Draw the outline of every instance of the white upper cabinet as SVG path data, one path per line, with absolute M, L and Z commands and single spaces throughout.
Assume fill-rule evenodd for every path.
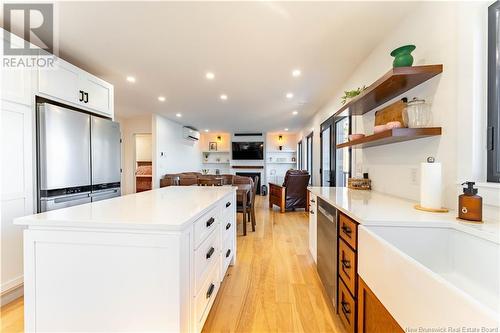
M 114 114 L 113 109 L 113 86 L 105 81 L 59 58 L 54 61 L 54 67 L 50 68 L 40 68 L 38 78 L 38 89 L 40 96 L 55 100 L 59 102 L 71 105 L 113 118 Z

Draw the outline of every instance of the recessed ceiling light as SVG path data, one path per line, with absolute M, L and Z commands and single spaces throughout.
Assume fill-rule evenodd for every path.
M 182 115 L 181 113 L 177 113 L 176 116 L 177 117 L 179 118 L 183 116 Z
M 290 99 L 293 98 L 294 94 L 293 96 L 293 93 L 290 92 L 286 94 L 286 98 Z
M 296 110 L 292 112 L 293 115 L 297 115 L 298 114 L 298 110 L 297 112 Z
M 286 128 L 285 127 L 284 131 L 288 131 L 290 129 Z
M 128 76 L 127 75 L 126 80 L 131 83 L 135 83 L 136 81 L 135 77 L 133 76 Z
M 203 131 L 208 132 L 209 132 L 209 129 L 206 129 Z
M 292 72 L 292 76 L 295 77 L 299 77 L 301 74 L 301 70 L 297 69 L 294 69 Z
M 215 78 L 215 74 L 212 72 L 207 72 L 205 76 L 207 78 L 205 79 L 212 80 Z
M 220 97 L 221 100 L 227 100 L 228 98 L 229 97 L 225 94 L 221 94 Z
M 158 101 L 163 102 L 165 102 L 166 98 L 163 96 L 159 96 L 158 99 Z

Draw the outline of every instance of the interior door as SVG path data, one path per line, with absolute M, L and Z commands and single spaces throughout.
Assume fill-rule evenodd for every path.
M 321 147 L 320 156 L 320 161 L 321 165 L 320 170 L 321 182 L 321 186 L 334 186 L 331 169 L 333 152 L 332 151 L 332 136 L 333 122 L 329 119 L 321 125 L 320 143 Z
M 334 157 L 334 174 L 335 186 L 340 187 L 347 187 L 347 181 L 350 176 L 351 172 L 351 148 L 346 147 L 339 149 L 334 148 L 335 152 Z M 341 118 L 335 119 L 334 126 L 335 137 L 334 139 L 333 148 L 337 145 L 348 141 L 348 136 L 351 130 L 350 127 L 351 126 L 349 117 L 343 117 Z

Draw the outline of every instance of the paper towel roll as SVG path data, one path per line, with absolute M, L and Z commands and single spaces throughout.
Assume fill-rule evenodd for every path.
M 436 209 L 442 209 L 442 172 L 441 163 L 421 163 L 421 175 L 420 198 L 420 206 L 425 208 Z

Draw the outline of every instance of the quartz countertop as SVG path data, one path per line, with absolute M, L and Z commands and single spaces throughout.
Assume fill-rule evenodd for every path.
M 418 226 L 452 228 L 469 233 L 482 238 L 498 243 L 500 243 L 500 225 L 499 221 L 487 220 L 482 223 L 470 223 L 457 220 L 456 216 L 456 212 L 452 211 L 445 213 L 433 213 L 421 211 L 414 208 L 417 202 L 400 198 L 374 191 L 353 190 L 343 187 L 309 187 L 308 190 L 335 207 L 342 212 L 361 224 L 368 225 L 420 227 Z
M 215 187 L 192 186 L 180 187 L 171 186 L 162 188 L 85 204 L 17 218 L 14 223 L 20 225 L 28 225 L 32 227 L 63 227 L 133 229 L 160 230 L 181 230 L 205 213 L 218 201 L 236 190 L 236 187 L 229 186 Z

